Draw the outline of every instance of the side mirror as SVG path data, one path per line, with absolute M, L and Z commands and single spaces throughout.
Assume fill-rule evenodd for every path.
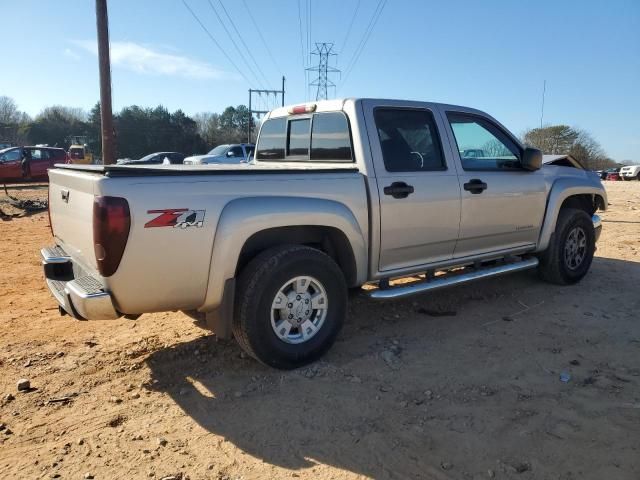
M 228 151 L 226 154 L 227 157 L 233 157 L 235 156 L 233 151 Z
M 526 147 L 523 153 L 521 161 L 521 165 L 523 169 L 530 171 L 534 171 L 540 169 L 542 165 L 542 153 L 540 150 L 530 147 Z

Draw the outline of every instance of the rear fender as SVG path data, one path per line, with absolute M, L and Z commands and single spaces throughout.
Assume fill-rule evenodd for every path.
M 236 268 L 243 246 L 250 237 L 261 231 L 280 227 L 303 226 L 319 226 L 336 228 L 345 235 L 351 246 L 355 260 L 358 283 L 365 283 L 367 275 L 367 242 L 355 217 L 348 207 L 341 203 L 329 200 L 297 197 L 249 197 L 231 201 L 224 208 L 221 214 L 215 236 L 210 267 L 208 285 L 204 303 L 198 310 L 202 312 L 209 312 L 219 307 L 222 300 L 226 281 L 235 277 Z

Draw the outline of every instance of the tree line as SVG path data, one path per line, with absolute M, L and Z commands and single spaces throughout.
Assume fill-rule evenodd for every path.
M 205 153 L 215 146 L 224 143 L 239 143 L 247 141 L 249 120 L 248 108 L 244 105 L 227 107 L 222 113 L 200 113 L 190 117 L 181 110 L 170 112 L 163 106 L 150 108 L 133 105 L 123 108 L 113 116 L 116 136 L 118 158 L 138 158 L 157 151 L 177 151 L 188 155 Z M 78 108 L 56 105 L 45 108 L 33 118 L 21 111 L 11 97 L 0 96 L 0 142 L 8 142 L 18 145 L 46 144 L 68 149 L 74 136 L 84 136 L 90 149 L 97 157 L 101 157 L 100 124 L 100 106 L 98 102 L 88 113 Z M 255 138 L 256 121 L 251 119 L 251 137 Z
M 608 157 L 600 145 L 588 132 L 565 125 L 555 125 L 538 128 L 530 129 L 524 132 L 522 136 L 522 140 L 525 144 L 539 149 L 545 154 L 557 154 L 561 155 L 568 154 L 577 160 L 586 168 L 592 170 L 599 170 L 617 166 L 617 162 Z
M 256 131 L 256 120 L 250 117 L 246 105 L 229 106 L 221 113 L 197 113 L 192 118 L 179 109 L 172 113 L 162 106 L 147 108 L 134 105 L 124 108 L 114 116 L 118 158 L 139 158 L 147 154 L 159 151 L 178 151 L 188 155 L 203 153 L 220 144 L 246 142 L 249 133 L 253 141 Z M 64 106 L 53 106 L 45 108 L 33 118 L 21 111 L 11 97 L 0 96 L 0 142 L 11 142 L 18 145 L 35 144 L 47 144 L 68 149 L 73 136 L 85 136 L 93 153 L 99 157 L 101 153 L 100 132 L 100 106 L 98 102 L 88 113 L 81 109 Z M 615 161 L 608 157 L 600 145 L 588 132 L 566 125 L 554 125 L 540 128 L 528 129 L 522 136 L 523 143 L 540 149 L 545 154 L 570 154 L 590 170 L 602 169 L 618 165 Z M 247 132 L 251 121 L 251 133 Z

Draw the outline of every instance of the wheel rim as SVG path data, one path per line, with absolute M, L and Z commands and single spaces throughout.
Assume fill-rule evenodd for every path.
M 565 265 L 571 270 L 575 270 L 581 266 L 587 254 L 587 237 L 585 231 L 580 227 L 574 227 L 569 233 L 565 242 L 564 251 Z
M 278 290 L 272 303 L 271 312 L 271 325 L 276 336 L 285 343 L 298 344 L 308 341 L 316 335 L 322 327 L 326 318 L 328 309 L 328 298 L 325 288 L 317 279 L 307 276 L 298 276 L 288 281 Z

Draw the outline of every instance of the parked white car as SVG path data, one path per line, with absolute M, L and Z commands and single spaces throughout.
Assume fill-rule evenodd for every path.
M 640 180 L 640 164 L 638 165 L 633 165 L 622 167 L 619 172 L 620 178 L 623 180 Z
M 187 165 L 224 164 L 231 164 L 248 163 L 255 148 L 254 144 L 224 144 L 216 147 L 205 155 L 198 155 L 185 158 L 183 163 Z

